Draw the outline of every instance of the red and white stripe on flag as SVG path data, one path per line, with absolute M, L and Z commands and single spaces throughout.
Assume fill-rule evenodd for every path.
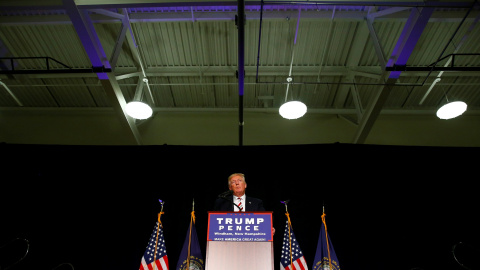
M 308 268 L 305 259 L 298 243 L 292 229 L 289 224 L 289 220 L 286 220 L 285 231 L 283 240 L 282 253 L 280 261 L 280 270 L 308 270 Z
M 280 264 L 280 269 L 283 270 L 308 270 L 308 268 L 306 262 L 304 258 L 304 256 L 302 256 L 294 261 L 293 262 L 293 267 L 292 265 L 288 265 L 288 266 L 284 268 L 282 264 Z
M 155 265 L 152 263 L 147 265 L 147 264 L 144 258 L 142 258 L 140 268 L 140 270 L 167 270 L 169 269 L 168 264 L 168 258 L 167 256 L 163 256 L 163 257 L 155 261 Z
M 158 222 L 157 222 L 152 233 L 150 238 L 145 252 L 141 259 L 139 270 L 169 270 L 168 260 L 163 233 L 163 230 Z

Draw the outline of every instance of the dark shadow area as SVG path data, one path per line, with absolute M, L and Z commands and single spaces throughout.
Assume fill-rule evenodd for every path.
M 245 172 L 247 184 L 247 195 L 263 199 L 267 210 L 273 211 L 274 225 L 277 231 L 274 237 L 275 269 L 279 269 L 279 253 L 281 248 L 285 221 L 285 207 L 279 201 L 290 200 L 288 208 L 294 231 L 309 267 L 313 264 L 321 223 L 322 206 L 325 206 L 328 231 L 342 269 L 369 270 L 408 270 L 412 269 L 435 270 L 465 269 L 454 259 L 452 247 L 460 242 L 468 243 L 474 250 L 480 247 L 477 188 L 476 181 L 478 148 L 415 147 L 337 144 L 281 146 L 88 146 L 17 145 L 1 144 L 0 149 L 3 157 L 1 178 L 0 269 L 4 270 L 25 252 L 21 243 L 4 246 L 15 238 L 28 239 L 29 254 L 19 263 L 9 268 L 13 270 L 36 269 L 71 269 L 70 264 L 77 270 L 104 269 L 130 270 L 137 269 L 160 210 L 158 199 L 165 200 L 163 222 L 170 269 L 175 268 L 188 229 L 193 198 L 195 202 L 196 228 L 204 257 L 206 250 L 207 215 L 212 208 L 217 195 L 227 190 L 227 176 L 234 172 Z M 477 253 L 458 247 L 458 255 L 466 265 L 470 262 L 471 270 L 478 269 Z

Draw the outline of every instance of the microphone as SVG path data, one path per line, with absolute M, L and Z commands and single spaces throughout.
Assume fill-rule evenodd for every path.
M 218 194 L 218 198 L 221 198 L 228 201 L 232 202 L 232 204 L 238 208 L 240 210 L 241 210 L 239 206 L 229 199 L 226 197 L 231 196 L 233 195 L 233 191 L 231 190 L 227 190 L 229 191 L 224 192 L 219 195 Z
M 227 196 L 231 196 L 233 195 L 233 191 L 231 190 L 227 190 L 229 191 L 224 192 L 217 196 L 220 198 L 226 198 Z

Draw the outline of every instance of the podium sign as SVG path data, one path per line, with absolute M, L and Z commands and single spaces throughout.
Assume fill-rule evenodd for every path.
M 209 215 L 207 241 L 223 241 L 246 242 L 260 242 L 273 241 L 272 236 L 272 212 L 221 212 L 217 213 L 211 212 Z
M 274 258 L 273 253 L 272 212 L 217 212 L 213 211 L 209 212 L 208 221 L 206 270 L 223 270 L 227 269 L 232 270 L 274 270 L 273 263 Z

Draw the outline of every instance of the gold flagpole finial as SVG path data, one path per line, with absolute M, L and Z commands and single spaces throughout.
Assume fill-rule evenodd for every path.
M 158 215 L 158 223 L 156 235 L 155 249 L 154 252 L 154 262 L 156 261 L 156 257 L 158 244 L 158 239 L 160 226 L 164 227 L 163 226 L 161 222 L 161 216 L 163 213 L 163 208 L 164 202 L 160 199 L 159 198 L 159 202 L 161 205 L 161 210 L 159 214 Z M 153 269 L 156 270 L 156 263 L 154 263 L 154 265 Z
M 163 202 L 160 198 L 159 201 L 160 205 L 161 203 L 161 211 L 159 212 L 163 212 L 164 200 Z
M 191 218 L 193 219 L 193 223 L 195 223 L 194 205 L 195 205 L 194 200 L 193 198 L 192 207 Z
M 158 221 L 159 223 L 162 227 L 163 229 L 163 226 L 161 222 L 161 216 L 163 213 L 164 200 L 163 202 L 160 198 L 159 201 L 160 205 L 161 203 L 161 209 L 158 215 Z
M 285 200 L 287 201 L 279 201 L 285 205 L 286 213 L 288 213 L 288 210 L 287 205 L 289 201 L 290 200 Z

